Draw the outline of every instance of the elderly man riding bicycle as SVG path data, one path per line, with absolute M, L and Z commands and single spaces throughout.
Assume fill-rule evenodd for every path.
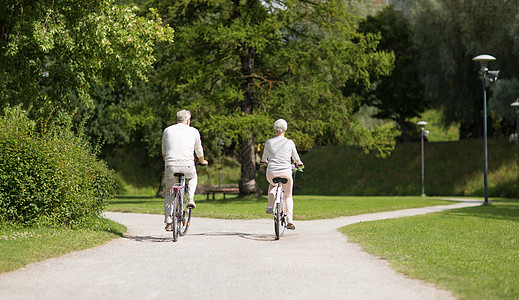
M 194 197 L 197 184 L 197 175 L 195 166 L 193 153 L 195 153 L 200 163 L 204 165 L 209 163 L 205 160 L 199 131 L 195 128 L 189 126 L 191 119 L 191 113 L 186 110 L 177 111 L 177 124 L 169 126 L 164 130 L 162 138 L 162 154 L 165 164 L 165 181 L 166 187 L 165 206 L 165 215 L 166 231 L 172 231 L 172 206 L 173 198 L 170 194 L 170 189 L 177 180 L 174 175 L 176 173 L 183 173 L 185 177 L 187 186 L 188 206 L 192 208 L 196 207 Z

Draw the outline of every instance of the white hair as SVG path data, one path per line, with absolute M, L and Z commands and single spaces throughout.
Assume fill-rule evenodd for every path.
M 278 134 L 287 131 L 288 124 L 287 123 L 284 119 L 278 119 L 274 124 L 274 129 L 277 135 Z
M 177 121 L 178 123 L 182 123 L 186 121 L 191 118 L 191 114 L 190 111 L 186 110 L 181 110 L 177 112 Z

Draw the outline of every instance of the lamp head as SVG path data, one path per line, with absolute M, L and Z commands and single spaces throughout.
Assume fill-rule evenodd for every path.
M 498 78 L 499 72 L 501 71 L 497 70 L 495 71 L 487 71 L 487 76 L 490 83 L 494 83 Z
M 490 55 L 479 55 L 475 57 L 474 56 L 473 61 L 483 62 L 487 62 L 496 60 L 496 58 Z
M 424 121 L 421 121 L 417 122 L 417 125 L 422 126 L 424 126 L 428 124 L 428 123 Z
M 481 66 L 481 68 L 483 71 L 487 71 L 486 67 L 488 63 L 488 62 L 496 60 L 496 58 L 490 55 L 482 54 L 484 55 L 479 55 L 473 58 L 473 62 L 474 61 L 480 62 Z

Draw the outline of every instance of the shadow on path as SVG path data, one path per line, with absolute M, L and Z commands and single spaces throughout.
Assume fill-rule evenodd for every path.
M 172 240 L 172 236 L 165 237 L 163 236 L 149 236 L 151 235 L 143 236 L 138 236 L 126 235 L 122 238 L 126 239 L 139 242 L 150 242 L 154 243 L 165 242 L 171 242 Z
M 187 234 L 187 237 L 192 236 L 206 236 L 217 237 L 234 236 L 246 239 L 258 241 L 276 241 L 274 235 L 260 234 L 254 234 L 238 232 L 209 232 L 207 233 L 203 233 Z M 127 234 L 122 238 L 138 242 L 157 243 L 168 242 L 172 242 L 172 236 L 155 236 L 149 235 L 141 236 L 135 235 Z
M 208 233 L 202 233 L 192 234 L 190 235 L 197 236 L 216 236 L 214 237 L 223 236 L 237 236 L 241 238 L 252 240 L 261 241 L 275 241 L 275 237 L 273 235 L 259 234 L 255 234 L 236 232 L 212 232 Z

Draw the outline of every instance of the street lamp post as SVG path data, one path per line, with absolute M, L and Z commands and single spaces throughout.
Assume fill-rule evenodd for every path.
M 218 148 L 219 164 L 218 170 L 219 176 L 219 189 L 221 189 L 222 183 L 221 175 L 222 163 L 222 158 L 221 160 L 222 154 L 222 149 L 225 144 L 223 140 L 221 138 L 217 143 Z
M 424 121 L 421 121 L 417 122 L 417 125 L 421 126 L 421 181 L 422 185 L 421 196 L 423 197 L 425 196 L 424 181 L 425 183 L 424 163 L 424 136 L 426 136 L 429 134 L 429 130 L 425 130 L 424 128 L 428 123 Z
M 516 101 L 511 104 L 511 107 L 515 108 L 516 112 L 516 119 L 517 137 L 516 141 L 518 148 L 518 156 L 519 154 L 519 97 Z
M 486 89 L 486 82 L 488 79 L 490 83 L 496 82 L 499 72 L 500 71 L 489 71 L 487 67 L 488 62 L 496 60 L 496 58 L 492 56 L 488 55 L 480 55 L 473 58 L 473 62 L 474 61 L 480 62 L 481 68 L 483 87 L 483 100 L 484 136 L 484 181 L 485 197 L 484 204 L 489 204 L 488 199 L 488 157 L 487 134 L 487 112 Z

